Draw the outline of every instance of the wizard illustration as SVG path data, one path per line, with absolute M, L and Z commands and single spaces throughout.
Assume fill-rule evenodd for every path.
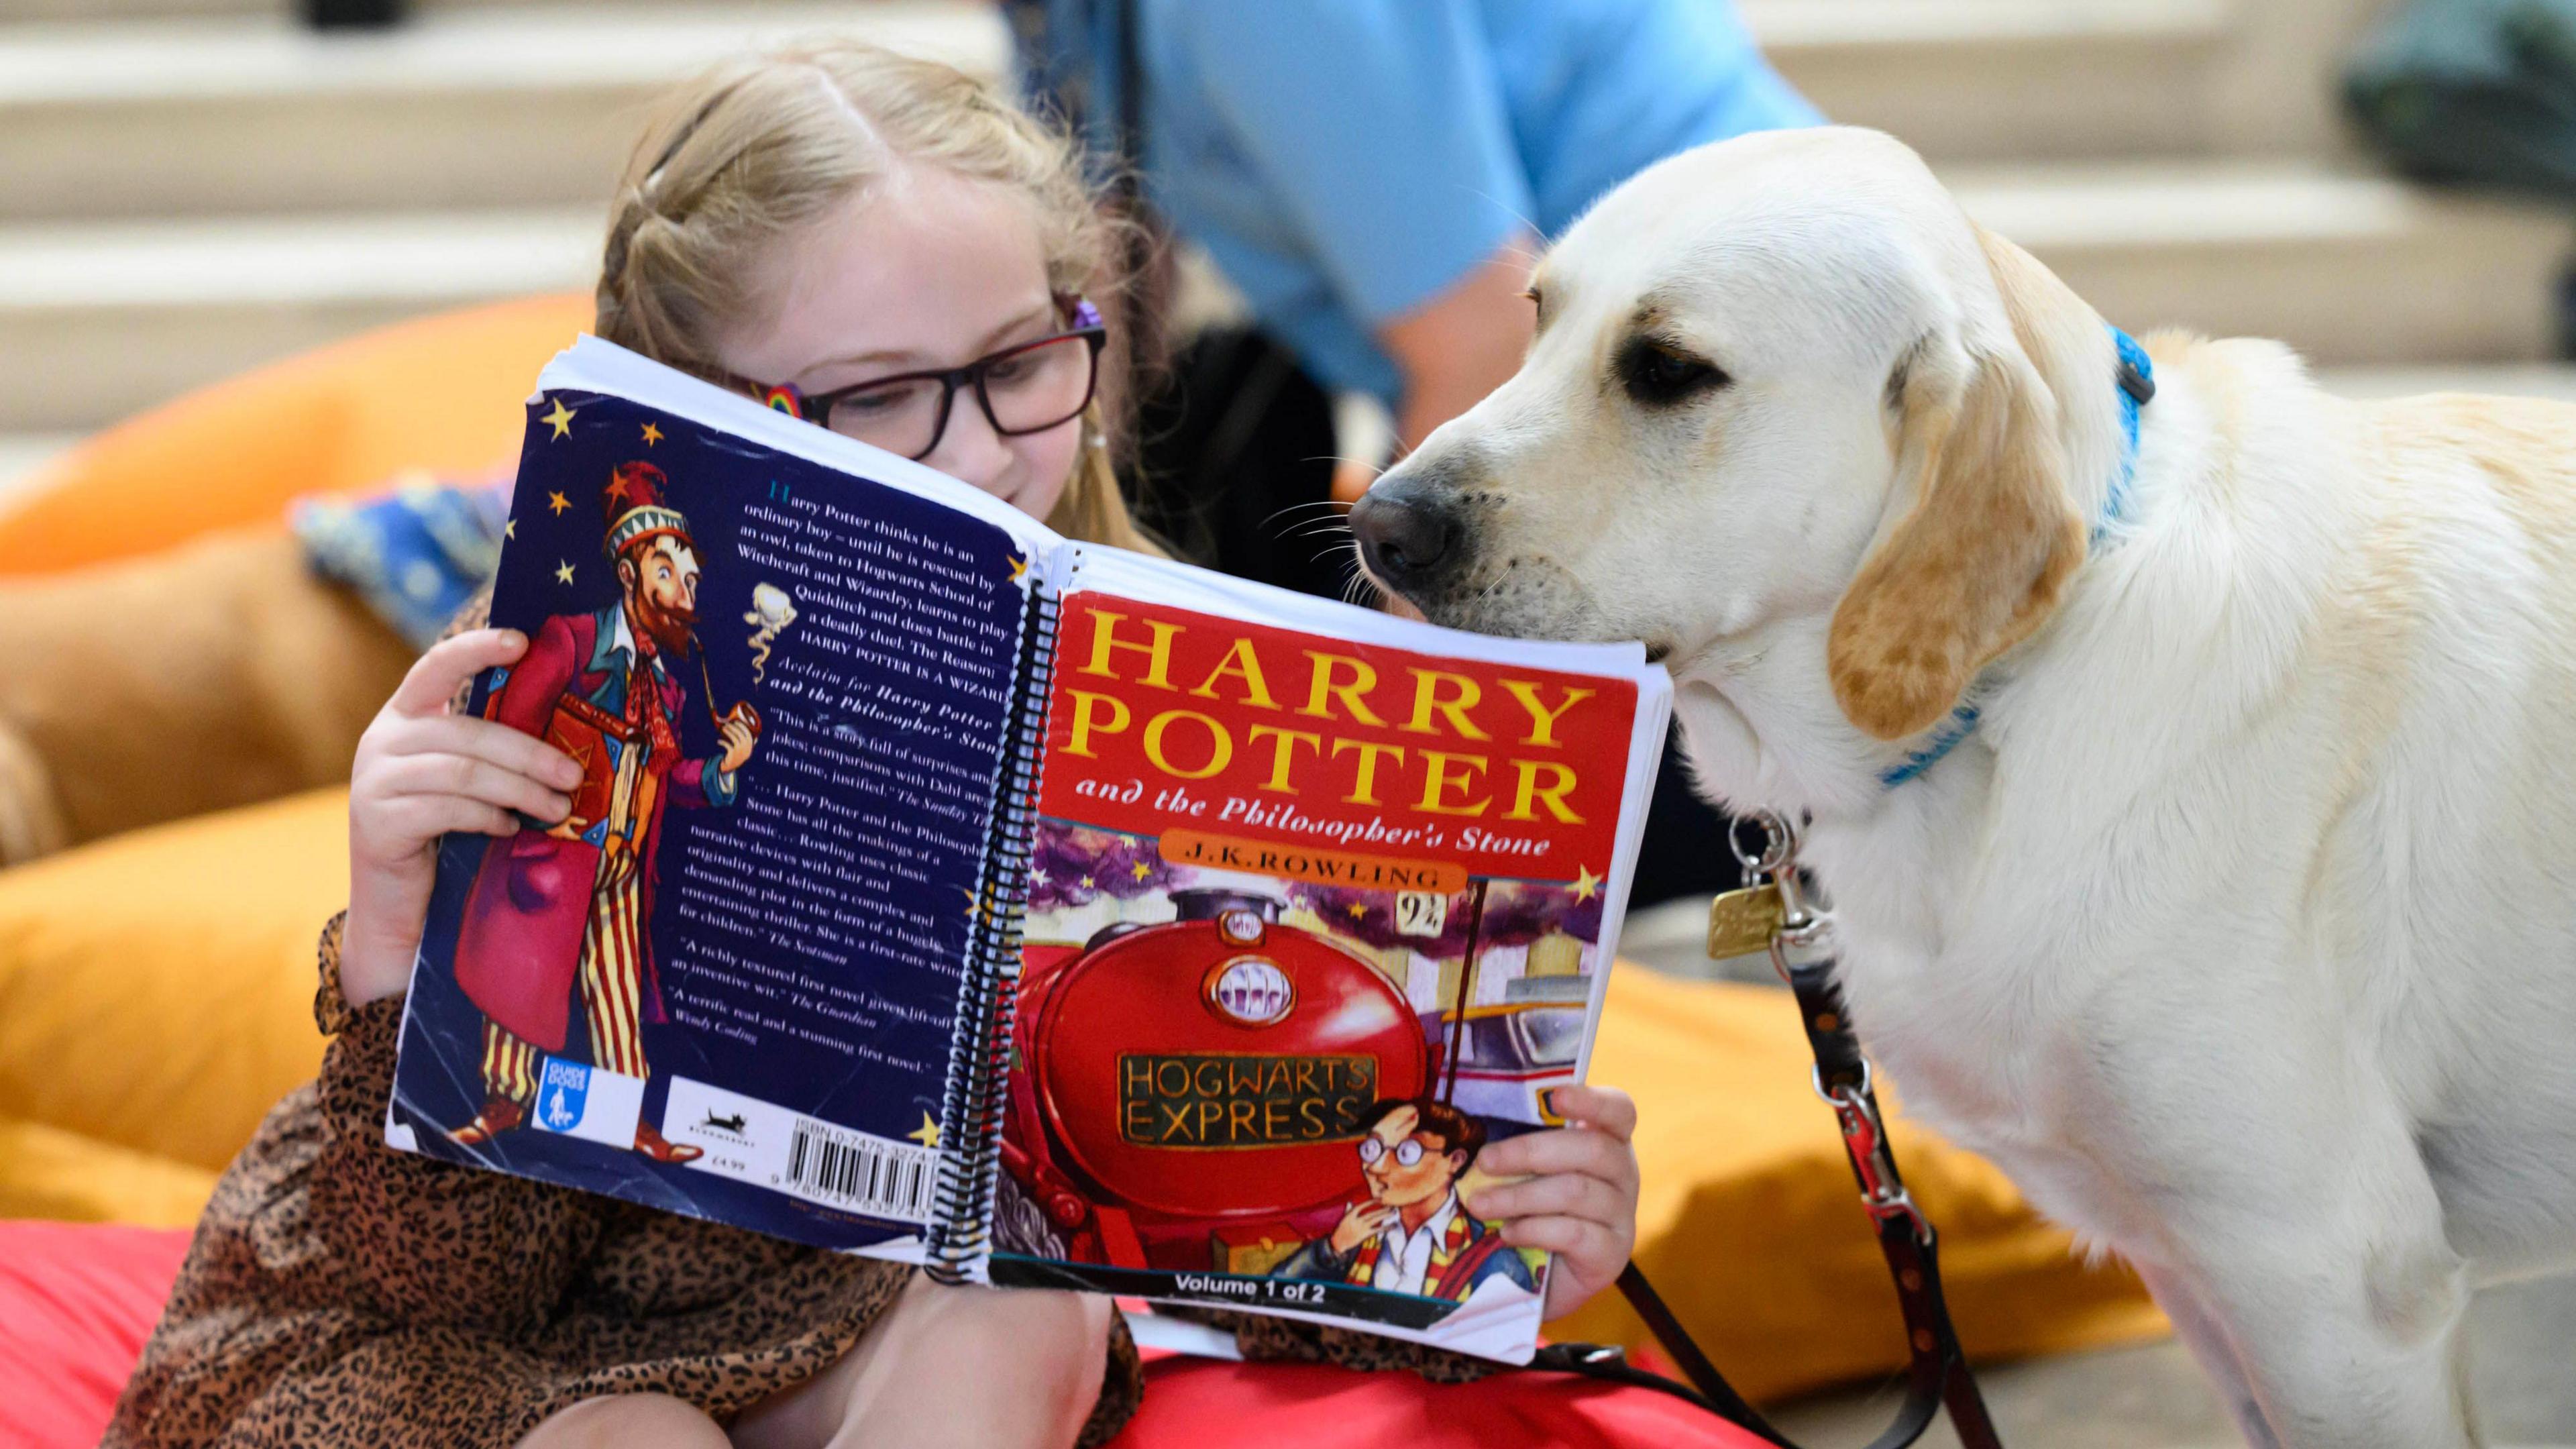
M 572 1004 L 577 995 L 586 1027 L 589 1066 L 641 1079 L 648 1075 L 640 1023 L 666 1021 L 649 933 L 658 878 L 656 855 L 666 808 L 726 807 L 735 803 L 738 772 L 754 752 L 760 721 L 747 703 L 716 720 L 720 751 L 711 758 L 683 759 L 677 726 L 689 706 L 685 670 L 694 641 L 701 561 L 684 516 L 666 503 L 667 478 L 649 462 L 618 466 L 602 490 L 606 553 L 614 562 L 621 597 L 595 612 L 551 616 L 536 630 L 527 653 L 490 695 L 489 716 L 550 742 L 582 764 L 584 773 L 567 820 L 492 842 L 469 890 L 455 955 L 454 979 L 486 1017 L 481 1070 L 487 1101 L 473 1121 L 447 1134 L 460 1145 L 479 1145 L 526 1122 L 535 1104 L 540 1061 L 567 1053 Z M 702 1154 L 641 1123 L 633 1147 L 659 1162 L 687 1162 Z
M 1496 1276 L 1534 1293 L 1534 1281 L 1526 1262 L 1489 1226 L 1475 1219 L 1459 1200 L 1456 1185 L 1485 1143 L 1485 1127 L 1444 1101 L 1425 1099 L 1381 1102 L 1370 1108 L 1358 1150 L 1369 1195 L 1353 1204 L 1327 1237 L 1310 1241 L 1273 1269 L 1272 1276 L 1335 1281 L 1412 1295 L 1464 1301 L 1478 1284 Z

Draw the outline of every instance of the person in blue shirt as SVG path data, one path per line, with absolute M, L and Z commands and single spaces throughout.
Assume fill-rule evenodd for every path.
M 1075 113 L 1095 151 L 1135 161 L 1145 201 L 1182 237 L 1200 245 L 1249 301 L 1261 328 L 1327 390 L 1372 393 L 1395 414 L 1399 444 L 1408 446 L 1491 390 L 1515 369 L 1532 325 L 1523 292 L 1531 253 L 1629 175 L 1674 152 L 1747 131 L 1819 123 L 1823 118 L 1766 63 L 1727 0 L 1018 0 L 1029 84 Z
M 1397 447 L 1410 447 L 1512 375 L 1531 337 L 1535 311 L 1524 295 L 1532 254 L 1606 192 L 1662 157 L 1746 131 L 1821 123 L 1821 115 L 1768 65 L 1727 0 L 1008 0 L 1029 90 L 1070 117 L 1095 155 L 1130 162 L 1144 212 L 1205 251 L 1251 305 L 1255 325 L 1191 339 L 1141 411 L 1135 483 L 1141 519 L 1180 551 L 1232 574 L 1330 596 L 1352 592 L 1354 565 L 1320 517 L 1360 496 L 1384 458 L 1338 459 L 1332 393 L 1373 394 L 1394 416 Z M 1722 818 L 1692 797 L 1678 759 L 1667 755 L 1631 900 L 1638 905 L 1730 886 Z

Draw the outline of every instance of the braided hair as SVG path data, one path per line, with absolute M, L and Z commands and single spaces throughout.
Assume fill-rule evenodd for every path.
M 721 63 L 680 88 L 657 109 L 628 161 L 611 209 L 595 302 L 597 335 L 666 364 L 711 379 L 719 377 L 718 338 L 757 314 L 759 261 L 769 247 L 905 163 L 929 165 L 1014 190 L 1030 201 L 1053 292 L 1105 298 L 1122 289 L 1126 224 L 1094 204 L 1072 139 L 1014 105 L 993 87 L 947 65 L 851 40 L 802 43 Z M 1083 416 L 1085 446 L 1049 524 L 1068 537 L 1158 552 L 1136 527 L 1116 484 L 1103 414 L 1096 405 Z

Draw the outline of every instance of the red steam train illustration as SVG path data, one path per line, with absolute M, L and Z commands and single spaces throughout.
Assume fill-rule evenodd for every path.
M 1262 894 L 1222 888 L 1173 891 L 1177 919 L 1161 925 L 1113 924 L 1078 948 L 1034 946 L 1027 952 L 1017 1020 L 1000 1237 L 1005 1245 L 1044 1256 L 1138 1268 L 1258 1273 L 1338 1220 L 1358 1180 L 1352 1145 L 1371 1102 L 1420 1095 L 1435 1081 L 1436 1050 L 1407 999 L 1371 964 L 1317 933 L 1280 922 L 1281 902 Z
M 1354 1147 L 1371 1103 L 1441 1093 L 1471 1112 L 1531 1123 L 1531 1084 L 1569 1076 L 1584 1005 L 1523 999 L 1472 1011 L 1462 1031 L 1453 1012 L 1420 1012 L 1377 966 L 1323 934 L 1281 921 L 1282 902 L 1258 891 L 1201 888 L 1172 891 L 1172 922 L 1110 925 L 1079 946 L 1032 945 L 1024 956 L 997 1228 L 1003 1251 L 1138 1269 L 1263 1274 L 1303 1242 L 1327 1234 L 1362 1189 Z M 1574 1032 L 1530 1034 L 1529 1011 L 1573 1013 Z M 1459 1043 L 1460 1071 L 1442 1081 L 1449 1042 Z

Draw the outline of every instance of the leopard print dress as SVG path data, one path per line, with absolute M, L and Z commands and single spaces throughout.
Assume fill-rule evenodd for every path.
M 399 996 L 351 1009 L 337 986 L 338 918 L 323 933 L 316 1020 L 332 1038 L 319 1079 L 284 1098 L 221 1179 L 199 1225 L 172 1295 L 117 1406 L 103 1449 L 507 1449 L 551 1414 L 590 1397 L 651 1391 L 680 1397 L 722 1421 L 817 1374 L 851 1350 L 903 1287 L 908 1266 L 838 1254 L 580 1192 L 395 1151 L 381 1142 L 403 1003 Z M 1233 1330 L 1247 1357 L 1333 1361 L 1357 1368 L 1409 1368 L 1444 1381 L 1472 1377 L 1491 1365 L 1378 1337 L 1275 1319 L 1193 1314 Z M 1126 1424 L 1143 1393 L 1139 1358 L 1122 1322 L 1116 1320 L 1099 1400 L 1078 1442 L 1098 1445 Z
M 851 1350 L 898 1295 L 909 1267 L 833 1253 L 580 1192 L 395 1151 L 382 1145 L 402 1008 L 399 996 L 351 1009 L 338 988 L 339 919 L 322 933 L 316 1021 L 331 1040 L 319 1078 L 277 1105 L 221 1179 L 200 1222 L 173 1292 L 116 1409 L 103 1449 L 507 1449 L 549 1415 L 590 1397 L 653 1391 L 682 1398 L 723 1422 L 763 1399 L 807 1381 Z M 1476 1376 L 1491 1365 L 1378 1337 L 1274 1319 L 1192 1314 L 1233 1330 L 1247 1357 L 1323 1360 L 1361 1368 L 1409 1368 L 1446 1381 Z M 1102 1443 L 1132 1416 L 1143 1389 L 1138 1354 L 1121 1321 L 1115 1323 L 1100 1397 L 1079 1442 Z M 455 627 L 481 624 L 480 602 Z

